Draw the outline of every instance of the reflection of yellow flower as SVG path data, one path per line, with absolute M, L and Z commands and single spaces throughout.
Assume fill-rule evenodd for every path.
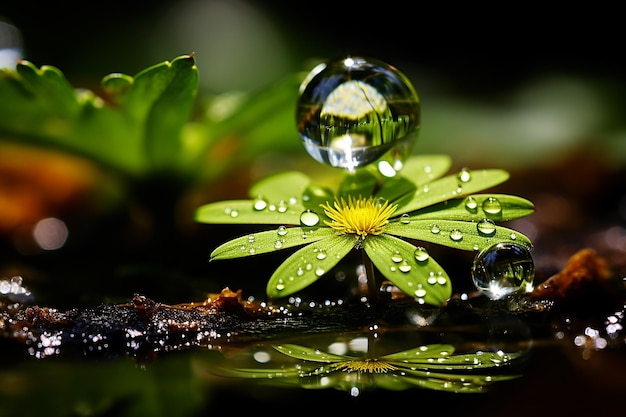
M 421 303 L 440 305 L 450 297 L 452 289 L 450 279 L 445 271 L 417 241 L 429 242 L 463 250 L 478 251 L 495 243 L 515 239 L 518 244 L 531 246 L 530 240 L 522 234 L 495 224 L 495 221 L 505 221 L 528 215 L 533 211 L 532 203 L 519 197 L 499 194 L 473 194 L 509 179 L 507 172 L 498 169 L 473 171 L 465 169 L 458 173 L 440 178 L 449 167 L 449 158 L 440 156 L 412 157 L 406 162 L 401 174 L 391 178 L 381 178 L 367 169 L 346 175 L 336 191 L 312 183 L 309 177 L 299 172 L 284 172 L 264 179 L 250 189 L 251 200 L 230 200 L 203 205 L 196 212 L 195 220 L 205 223 L 240 224 L 271 224 L 277 227 L 233 239 L 217 247 L 211 254 L 211 260 L 239 258 L 302 246 L 278 267 L 268 281 L 266 289 L 268 296 L 278 298 L 290 295 L 308 286 L 329 272 L 353 249 L 362 249 L 381 274 L 403 292 Z
M 350 361 L 339 363 L 335 365 L 335 370 L 344 370 L 348 372 L 358 372 L 381 373 L 385 373 L 389 371 L 393 371 L 397 370 L 397 368 L 384 360 L 372 359 L 356 359 Z

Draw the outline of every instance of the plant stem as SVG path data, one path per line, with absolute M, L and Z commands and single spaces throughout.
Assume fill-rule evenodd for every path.
M 369 258 L 364 250 L 362 250 L 363 266 L 363 270 L 366 283 L 361 282 L 362 277 L 359 274 L 359 287 L 362 288 L 366 284 L 367 288 L 366 293 L 368 299 L 372 302 L 378 301 L 379 293 L 376 283 L 376 274 L 375 268 L 370 258 Z

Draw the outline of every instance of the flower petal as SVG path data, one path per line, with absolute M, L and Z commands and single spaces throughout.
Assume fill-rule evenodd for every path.
M 418 189 L 413 195 L 404 197 L 393 203 L 398 203 L 397 215 L 408 213 L 442 202 L 464 195 L 473 194 L 492 187 L 508 180 L 509 176 L 508 172 L 500 169 L 482 169 L 484 170 L 466 171 L 468 180 L 460 181 L 458 174 L 449 175 L 429 183 Z
M 485 218 L 491 219 L 495 221 L 508 221 L 529 215 L 534 212 L 534 206 L 532 202 L 526 199 L 516 196 L 500 194 L 474 194 L 461 198 L 457 198 L 433 205 L 413 213 L 410 217 L 402 220 L 426 220 L 424 219 L 443 220 L 479 221 Z M 494 200 L 498 208 L 489 210 L 489 205 L 493 205 Z
M 284 228 L 280 227 L 274 230 L 258 232 L 236 238 L 225 243 L 214 249 L 210 256 L 211 260 L 238 258 L 267 253 L 289 248 L 314 242 L 327 238 L 336 236 L 336 232 L 332 229 L 324 227 L 315 229 L 298 227 Z
M 305 207 L 299 203 L 292 203 L 282 200 L 275 204 L 264 201 L 262 209 L 255 208 L 256 201 L 252 200 L 231 200 L 215 202 L 203 205 L 196 209 L 194 216 L 194 220 L 201 223 L 218 224 L 267 224 L 300 225 L 300 216 Z
M 415 256 L 416 247 L 410 243 L 395 237 L 384 234 L 377 236 L 369 236 L 363 243 L 363 248 L 378 270 L 389 280 L 405 293 L 432 305 L 440 305 L 450 297 L 452 289 L 450 280 L 447 274 L 435 260 L 429 257 L 423 261 L 418 261 Z
M 497 242 L 506 241 L 513 241 L 531 248 L 532 244 L 529 238 L 517 231 L 490 223 L 485 225 L 480 222 L 472 222 L 435 219 L 431 220 L 415 220 L 389 223 L 385 229 L 385 233 L 396 236 L 428 242 L 464 250 L 478 251 Z M 483 231 L 488 229 L 489 233 Z
M 344 235 L 337 235 L 331 228 L 322 228 L 317 231 L 324 231 L 325 238 L 298 250 L 284 261 L 276 270 L 268 282 L 266 290 L 267 294 L 270 298 L 276 298 L 288 296 L 312 284 L 329 271 L 354 248 L 356 240 L 352 236 Z

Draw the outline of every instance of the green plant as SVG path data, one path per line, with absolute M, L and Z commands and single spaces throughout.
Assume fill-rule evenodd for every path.
M 362 250 L 381 274 L 406 294 L 428 304 L 439 305 L 450 297 L 452 289 L 449 275 L 416 241 L 430 242 L 463 250 L 479 251 L 497 242 L 512 241 L 530 247 L 531 241 L 522 234 L 494 223 L 515 219 L 533 213 L 533 203 L 518 196 L 477 193 L 508 180 L 508 172 L 499 169 L 467 170 L 445 176 L 451 164 L 450 158 L 444 155 L 414 156 L 407 161 L 400 175 L 389 178 L 380 176 L 372 169 L 365 168 L 345 175 L 336 191 L 316 184 L 307 176 L 297 171 L 279 173 L 262 180 L 249 189 L 251 199 L 214 202 L 198 208 L 194 219 L 204 223 L 276 225 L 271 229 L 239 237 L 218 246 L 210 255 L 212 261 L 252 256 L 303 246 L 285 260 L 275 271 L 267 283 L 267 295 L 273 299 L 288 296 L 308 286 L 323 276 L 353 249 Z

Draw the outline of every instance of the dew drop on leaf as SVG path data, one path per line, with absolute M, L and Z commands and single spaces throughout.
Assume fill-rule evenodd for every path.
M 462 168 L 457 175 L 458 180 L 463 183 L 469 182 L 471 178 L 471 174 L 468 168 Z
M 288 231 L 286 226 L 282 225 L 278 227 L 277 231 L 277 235 L 282 237 L 286 235 Z
M 457 229 L 452 229 L 449 234 L 450 239 L 456 242 L 458 242 L 462 240 L 463 239 L 463 235 L 461 231 Z
M 415 259 L 419 262 L 424 262 L 428 260 L 429 259 L 429 255 L 427 251 L 424 247 L 419 246 L 414 250 L 414 255 Z
M 494 221 L 486 218 L 481 220 L 476 224 L 479 234 L 485 236 L 492 236 L 495 234 L 496 230 L 496 226 Z
M 300 221 L 303 226 L 312 227 L 318 224 L 320 219 L 318 214 L 315 211 L 308 209 L 304 211 L 303 211 L 300 216 Z
M 266 209 L 268 205 L 267 201 L 261 196 L 259 196 L 253 200 L 253 209 L 256 211 L 262 211 Z
M 488 197 L 483 201 L 482 206 L 483 211 L 488 214 L 498 214 L 502 211 L 501 205 L 498 199 L 494 197 Z
M 378 161 L 377 165 L 384 168 L 384 175 L 389 176 L 390 171 L 400 170 L 405 159 L 411 152 L 420 127 L 420 107 L 419 98 L 409 79 L 395 67 L 376 59 L 361 57 L 348 57 L 343 59 L 329 61 L 319 65 L 310 72 L 301 85 L 296 114 L 297 126 L 304 147 L 311 156 L 319 162 L 350 171 Z
M 473 282 L 477 289 L 492 299 L 499 299 L 511 293 L 520 291 L 527 292 L 532 291 L 535 269 L 532 257 L 527 247 L 513 242 L 500 242 L 483 249 L 478 253 L 474 260 L 471 271 Z
M 465 207 L 468 211 L 473 212 L 474 212 L 477 210 L 477 206 L 478 204 L 476 200 L 473 196 L 468 196 L 465 200 Z

